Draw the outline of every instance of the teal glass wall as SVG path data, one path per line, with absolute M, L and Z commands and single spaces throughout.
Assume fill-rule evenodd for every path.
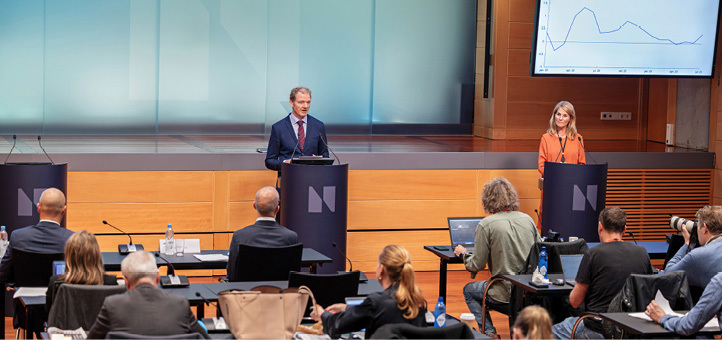
M 476 0 L 367 0 L 349 1 L 325 0 L 29 0 L 18 1 L 0 0 L 0 133 L 95 134 L 208 134 L 267 133 L 271 124 L 291 112 L 287 97 L 291 88 L 301 85 L 311 88 L 313 99 L 311 114 L 327 123 L 330 133 L 372 133 L 375 125 L 465 124 L 473 106 L 473 97 L 465 96 L 463 89 L 473 88 L 476 17 Z

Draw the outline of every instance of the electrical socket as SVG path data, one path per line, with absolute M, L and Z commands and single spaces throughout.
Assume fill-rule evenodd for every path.
M 630 112 L 601 112 L 600 119 L 601 120 L 631 120 L 632 113 Z

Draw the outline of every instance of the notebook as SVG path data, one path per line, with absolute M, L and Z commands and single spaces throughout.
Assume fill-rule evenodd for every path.
M 575 286 L 577 273 L 583 256 L 582 254 L 578 254 L 574 255 L 560 255 L 560 259 L 564 276 L 566 283 L 572 286 Z
M 473 249 L 475 241 L 474 237 L 477 225 L 484 217 L 447 217 L 448 222 L 452 249 L 459 245 L 461 245 L 471 252 Z

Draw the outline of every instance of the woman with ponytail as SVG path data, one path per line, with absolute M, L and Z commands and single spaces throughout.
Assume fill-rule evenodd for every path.
M 512 339 L 553 339 L 551 319 L 547 311 L 543 308 L 536 305 L 532 305 L 523 309 L 518 316 L 512 328 Z
M 318 305 L 310 315 L 317 321 L 322 320 L 324 332 L 333 338 L 337 338 L 342 334 L 366 329 L 365 338 L 370 338 L 377 329 L 385 324 L 396 323 L 406 323 L 418 326 L 425 326 L 426 303 L 421 291 L 415 282 L 415 275 L 411 262 L 410 254 L 404 247 L 396 245 L 390 245 L 385 247 L 379 256 L 379 260 L 376 271 L 376 277 L 385 291 L 370 294 L 360 305 L 348 307 L 344 304 L 335 304 L 324 309 Z

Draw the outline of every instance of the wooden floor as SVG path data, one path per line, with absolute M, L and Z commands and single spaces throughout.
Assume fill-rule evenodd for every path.
M 461 313 L 469 312 L 463 297 L 462 290 L 465 284 L 471 281 L 468 271 L 448 271 L 447 301 L 447 313 L 458 318 Z M 430 309 L 435 305 L 438 298 L 438 271 L 431 271 L 427 272 L 417 272 L 417 282 L 422 291 Z M 510 335 L 506 316 L 492 311 L 491 315 L 498 332 L 505 339 L 509 339 Z M 5 339 L 11 339 L 15 337 L 15 332 L 12 328 L 12 318 L 8 316 L 5 320 Z M 216 278 L 208 277 L 193 277 L 190 282 L 215 282 Z M 215 308 L 211 306 L 205 308 L 205 316 L 210 317 L 215 316 Z M 489 278 L 489 271 L 479 272 L 476 280 L 485 280 Z M 368 277 L 375 278 L 375 273 L 367 272 Z

